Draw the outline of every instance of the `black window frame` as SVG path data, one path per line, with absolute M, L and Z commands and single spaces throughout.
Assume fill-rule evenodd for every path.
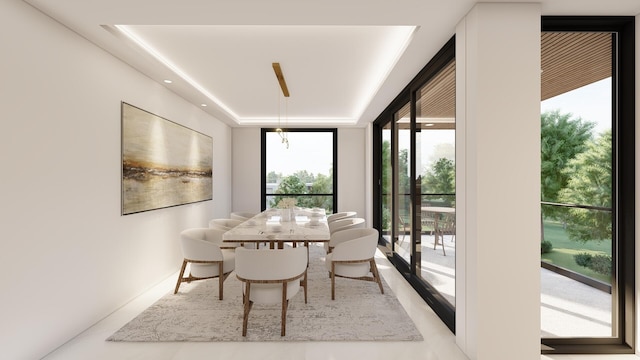
M 443 46 L 437 53 L 373 122 L 373 187 L 374 191 L 373 202 L 373 225 L 382 235 L 382 216 L 381 212 L 382 200 L 382 152 L 381 148 L 382 140 L 382 128 L 391 121 L 391 129 L 392 133 L 396 131 L 394 117 L 397 112 L 409 102 L 411 109 L 410 113 L 411 119 L 410 130 L 413 135 L 416 131 L 416 111 L 415 107 L 416 97 L 416 92 L 443 69 L 455 56 L 455 34 Z M 411 285 L 415 290 L 434 311 L 451 332 L 455 333 L 455 308 L 439 292 L 434 286 L 415 274 L 416 264 L 420 260 L 416 255 L 416 243 L 419 243 L 420 231 L 418 227 L 420 223 L 419 203 L 421 194 L 421 185 L 416 183 L 416 151 L 415 136 L 411 135 L 410 173 L 411 224 L 412 230 L 411 260 L 409 263 L 394 252 L 388 253 L 388 259 Z M 397 218 L 397 210 L 394 206 L 391 227 L 395 229 L 395 222 Z M 397 144 L 392 141 L 391 148 L 392 154 L 397 154 Z M 395 155 L 391 155 L 391 166 L 395 169 Z M 385 241 L 380 234 L 379 244 L 386 245 Z M 394 175 L 392 187 L 395 191 L 396 187 Z
M 612 311 L 616 314 L 617 336 L 602 338 L 583 337 L 567 338 L 541 338 L 541 353 L 546 354 L 613 354 L 634 353 L 636 345 L 635 272 L 635 84 L 635 17 L 628 16 L 542 16 L 542 32 L 609 32 L 616 33 L 617 51 L 613 56 L 613 79 L 612 83 L 613 107 L 612 127 L 614 160 L 613 167 L 613 234 L 616 238 L 612 247 L 615 268 L 612 290 L 615 294 Z
M 301 194 L 299 195 L 312 196 L 332 196 L 333 206 L 333 213 L 338 212 L 338 141 L 337 128 L 287 128 L 282 130 L 285 132 L 317 132 L 332 133 L 333 153 L 333 194 Z M 266 190 L 267 180 L 266 182 L 267 170 L 267 166 L 266 162 L 267 158 L 266 141 L 267 132 L 276 132 L 276 128 L 262 128 L 261 131 L 261 210 L 264 211 L 267 207 L 267 196 L 271 196 L 274 194 L 267 194 Z M 277 194 L 283 196 L 290 195 L 294 196 L 299 194 Z M 295 147 L 289 150 L 295 151 Z M 290 146 L 294 147 L 295 143 Z

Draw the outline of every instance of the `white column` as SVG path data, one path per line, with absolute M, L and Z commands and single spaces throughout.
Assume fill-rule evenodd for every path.
M 539 4 L 479 3 L 469 12 L 456 29 L 457 93 L 456 97 L 457 125 L 457 239 L 456 342 L 471 359 L 485 360 L 504 359 L 540 359 L 540 93 L 540 30 L 541 12 Z

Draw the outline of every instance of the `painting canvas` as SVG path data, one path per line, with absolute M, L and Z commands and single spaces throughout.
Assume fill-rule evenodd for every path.
M 212 170 L 213 142 L 211 137 L 150 113 L 122 101 L 122 215 L 197 202 L 212 200 Z

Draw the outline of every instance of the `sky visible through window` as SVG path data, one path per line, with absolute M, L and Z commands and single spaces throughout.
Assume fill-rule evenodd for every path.
M 575 117 L 581 117 L 583 120 L 595 122 L 597 124 L 594 130 L 594 134 L 598 134 L 605 130 L 611 129 L 611 77 L 603 80 L 593 83 L 564 94 L 559 95 L 541 102 L 541 113 L 558 109 L 562 113 L 571 113 Z
M 278 134 L 274 132 L 267 132 L 267 172 L 275 171 L 285 176 L 291 175 L 298 171 L 304 170 L 315 175 L 323 174 L 328 176 L 333 164 L 333 133 L 329 132 L 288 132 L 289 149 L 282 143 Z

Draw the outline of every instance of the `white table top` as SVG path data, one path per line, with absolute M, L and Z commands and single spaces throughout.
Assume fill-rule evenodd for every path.
M 280 221 L 280 210 L 276 209 L 268 209 L 228 231 L 223 236 L 223 241 L 228 242 L 251 242 L 288 241 L 302 241 L 325 242 L 330 241 L 330 234 L 324 209 L 294 209 L 295 218 L 290 221 Z M 317 224 L 311 224 L 311 219 L 318 219 Z

